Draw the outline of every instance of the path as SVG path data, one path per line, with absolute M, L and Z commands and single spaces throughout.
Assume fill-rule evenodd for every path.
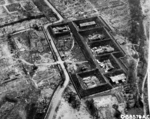
M 51 102 L 48 108 L 47 115 L 46 113 L 45 119 L 53 119 L 55 112 L 55 111 L 58 106 L 61 99 L 62 95 L 64 91 L 68 85 L 70 80 L 68 73 L 64 65 L 64 61 L 62 61 L 58 51 L 57 50 L 55 44 L 54 46 L 54 42 L 53 42 L 51 37 L 49 33 L 48 32 L 47 27 L 50 25 L 46 25 L 45 27 L 47 35 L 50 40 L 50 44 L 51 44 L 56 56 L 57 56 L 57 57 L 59 64 L 61 67 L 63 71 L 65 77 L 65 81 L 64 81 L 63 85 L 59 85 L 59 86 L 56 90 L 51 100 Z

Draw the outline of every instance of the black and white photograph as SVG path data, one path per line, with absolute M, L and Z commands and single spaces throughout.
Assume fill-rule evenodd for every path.
M 0 119 L 150 119 L 150 47 L 150 0 L 0 0 Z

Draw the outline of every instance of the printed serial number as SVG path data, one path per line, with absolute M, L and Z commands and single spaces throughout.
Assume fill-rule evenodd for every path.
M 150 115 L 121 115 L 121 119 L 150 119 Z

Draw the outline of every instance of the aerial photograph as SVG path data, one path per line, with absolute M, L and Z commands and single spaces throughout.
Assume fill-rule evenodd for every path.
M 0 119 L 150 119 L 150 87 L 149 66 L 150 51 L 149 47 L 150 41 L 150 0 L 0 0 Z

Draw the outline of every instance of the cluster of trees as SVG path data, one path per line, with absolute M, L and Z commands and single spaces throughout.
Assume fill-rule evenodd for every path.
M 143 29 L 142 22 L 143 16 L 141 11 L 140 0 L 129 0 L 130 9 L 131 13 L 130 11 L 131 17 L 131 31 L 130 36 L 129 36 L 132 43 L 138 44 L 139 40 L 143 38 Z
M 133 84 L 131 85 L 136 84 L 137 80 L 137 70 L 136 72 L 137 69 L 136 64 L 137 66 L 136 62 L 137 63 L 134 59 L 131 59 L 129 63 L 128 70 L 128 78 L 127 83 L 129 84 Z
M 16 47 L 13 41 L 12 42 L 12 37 L 9 33 L 7 36 L 7 40 L 9 45 L 12 52 L 17 49 L 16 48 Z
M 86 103 L 87 109 L 88 109 L 90 114 L 91 114 L 94 119 L 99 119 L 100 118 L 99 115 L 98 110 L 94 103 L 94 100 L 92 99 L 88 100 L 86 100 L 85 105 Z
M 113 107 L 115 110 L 114 117 L 117 119 L 121 119 L 121 113 L 118 109 L 118 105 L 114 104 Z
M 130 62 L 129 66 L 128 77 L 128 84 L 132 84 L 132 88 L 134 89 L 133 93 L 135 91 L 137 92 L 135 100 L 136 100 L 136 106 L 139 107 L 143 107 L 143 105 L 140 97 L 141 93 L 141 88 L 144 77 L 146 74 L 147 65 L 146 58 L 146 53 L 145 53 L 147 49 L 145 48 L 146 44 L 145 45 L 146 40 L 144 32 L 143 24 L 142 24 L 144 16 L 143 16 L 140 3 L 140 0 L 129 0 L 131 19 L 131 33 L 128 34 L 129 36 L 130 41 L 134 44 L 138 44 L 138 48 L 137 49 L 139 57 L 138 56 L 139 61 L 137 65 L 135 61 L 134 60 Z M 137 58 L 132 57 L 135 59 Z M 137 86 L 136 84 L 137 82 Z M 136 67 L 137 66 L 139 67 Z
M 77 95 L 75 93 L 71 92 L 67 94 L 65 98 L 72 107 L 74 109 L 75 109 L 79 110 L 80 108 L 80 104 L 81 104 L 79 99 L 77 99 Z

